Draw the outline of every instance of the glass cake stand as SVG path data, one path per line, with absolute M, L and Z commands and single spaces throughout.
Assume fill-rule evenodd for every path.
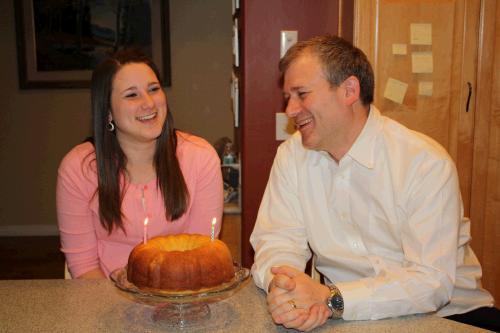
M 166 326 L 180 329 L 204 324 L 209 320 L 214 320 L 211 316 L 211 311 L 208 304 L 220 301 L 229 297 L 239 290 L 239 286 L 248 278 L 250 274 L 249 270 L 234 262 L 235 275 L 232 280 L 215 287 L 198 291 L 172 292 L 155 289 L 140 289 L 127 279 L 127 270 L 126 266 L 115 270 L 110 275 L 111 280 L 114 282 L 116 287 L 125 292 L 124 294 L 136 302 L 155 307 L 152 316 L 153 321 L 158 322 Z

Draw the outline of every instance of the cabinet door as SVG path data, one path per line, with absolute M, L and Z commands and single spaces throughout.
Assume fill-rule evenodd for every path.
M 355 7 L 355 44 L 365 52 L 372 63 L 375 74 L 375 104 L 383 114 L 400 122 L 410 128 L 429 135 L 445 147 L 457 164 L 466 215 L 469 215 L 472 169 L 475 93 L 480 2 L 464 0 L 357 0 Z

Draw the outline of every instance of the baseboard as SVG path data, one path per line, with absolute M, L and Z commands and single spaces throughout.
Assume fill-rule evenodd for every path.
M 59 235 L 59 233 L 57 225 L 0 225 L 0 236 L 52 236 Z

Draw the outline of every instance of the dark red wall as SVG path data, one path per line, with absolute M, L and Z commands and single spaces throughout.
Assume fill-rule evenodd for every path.
M 241 67 L 241 126 L 238 133 L 241 146 L 242 180 L 242 264 L 249 268 L 253 262 L 253 252 L 249 243 L 249 238 L 254 225 L 263 192 L 265 188 L 270 170 L 279 142 L 275 140 L 275 113 L 283 111 L 282 93 L 278 83 L 279 77 L 278 64 L 280 57 L 280 30 L 297 30 L 300 41 L 323 33 L 338 34 L 339 10 L 339 0 L 243 0 L 241 4 L 240 41 L 242 43 L 240 59 Z M 352 1 L 344 1 L 342 8 L 343 16 L 343 31 L 346 38 L 352 39 Z

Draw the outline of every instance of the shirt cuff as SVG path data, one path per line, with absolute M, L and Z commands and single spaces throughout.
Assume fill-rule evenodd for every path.
M 274 277 L 274 274 L 271 273 L 270 270 L 265 274 L 264 280 L 264 284 L 263 286 L 266 293 L 269 293 L 269 289 L 270 285 L 271 282 Z
M 343 282 L 335 283 L 335 286 L 339 289 L 343 299 L 344 305 L 344 311 L 342 317 L 345 320 L 365 320 L 370 319 L 371 311 L 371 305 L 369 301 L 367 301 L 370 297 L 371 293 L 371 289 L 367 287 L 363 281 L 352 281 L 350 282 Z

